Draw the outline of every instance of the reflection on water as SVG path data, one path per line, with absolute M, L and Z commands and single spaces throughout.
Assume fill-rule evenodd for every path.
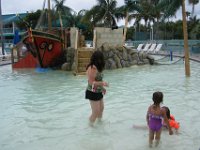
M 34 70 L 12 70 L 10 66 L 4 66 L 0 68 L 0 88 L 1 94 L 0 117 L 1 121 L 0 128 L 0 146 L 2 150 L 56 150 L 66 149 L 70 150 L 143 150 L 148 149 L 148 131 L 145 129 L 138 129 L 132 128 L 133 124 L 142 126 L 146 125 L 145 118 L 147 108 L 152 102 L 151 98 L 154 91 L 159 90 L 164 93 L 164 104 L 170 107 L 172 112 L 180 123 L 181 127 L 178 135 L 169 136 L 167 132 L 163 131 L 161 142 L 159 149 L 163 150 L 168 149 L 179 150 L 181 149 L 192 150 L 200 148 L 200 128 L 200 120 L 199 116 L 200 112 L 199 100 L 200 71 L 199 64 L 191 61 L 191 78 L 186 78 L 184 74 L 184 64 L 181 63 L 173 65 L 151 66 L 147 65 L 143 66 L 135 66 L 128 68 L 109 71 L 105 71 L 105 79 L 109 82 L 110 86 L 107 90 L 107 94 L 105 97 L 105 109 L 103 122 L 98 122 L 94 128 L 89 127 L 88 122 L 88 117 L 90 114 L 90 107 L 88 101 L 84 99 L 84 92 L 86 87 L 87 81 L 85 76 L 73 76 L 71 72 L 54 71 L 50 70 L 46 72 L 41 73 Z

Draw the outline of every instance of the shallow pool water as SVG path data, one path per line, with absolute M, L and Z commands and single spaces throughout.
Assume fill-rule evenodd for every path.
M 163 131 L 160 144 L 158 149 L 163 150 L 173 149 L 174 150 L 199 150 L 200 146 L 200 87 L 200 68 L 199 63 L 191 62 L 191 77 L 185 77 L 184 68 L 184 64 L 180 63 L 172 65 L 155 65 L 133 66 L 129 68 L 120 69 L 104 72 L 105 80 L 108 81 L 110 86 L 105 97 L 105 108 L 103 122 L 97 122 L 93 128 L 88 125 L 88 118 L 90 114 L 90 106 L 88 100 L 84 99 L 85 89 L 87 81 L 85 76 L 73 76 L 71 72 L 55 71 L 39 72 L 33 69 L 12 70 L 10 65 L 0 67 L 0 128 L 0 149 L 3 150 L 95 150 L 144 150 L 149 149 L 148 144 L 148 130 L 141 128 L 133 128 L 133 125 L 142 126 L 146 125 L 145 115 L 148 107 L 152 102 L 151 98 L 153 92 L 158 90 L 164 92 L 164 101 L 163 105 L 170 107 L 172 113 L 181 126 L 178 134 L 170 136 L 167 131 Z

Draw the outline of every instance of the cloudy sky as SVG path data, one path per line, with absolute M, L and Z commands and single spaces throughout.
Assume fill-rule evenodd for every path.
M 3 14 L 10 13 L 23 13 L 27 11 L 34 11 L 38 9 L 42 9 L 43 1 L 45 0 L 1 0 L 2 2 L 2 12 Z M 78 12 L 79 10 L 84 9 L 89 9 L 94 5 L 96 4 L 96 0 L 66 0 L 65 5 L 68 6 Z M 123 0 L 118 0 L 118 4 L 123 4 Z M 16 5 L 17 3 L 17 7 Z
M 11 14 L 24 13 L 28 11 L 35 11 L 38 9 L 42 9 L 43 1 L 44 0 L 1 0 L 2 10 L 2 14 Z M 89 9 L 96 4 L 96 0 L 66 0 L 66 1 L 65 5 L 68 6 L 73 9 L 77 12 L 82 9 Z M 200 18 L 200 2 L 199 4 L 195 6 L 195 15 L 198 15 L 198 18 Z M 124 4 L 124 0 L 117 0 L 118 7 Z M 186 6 L 186 10 L 190 12 L 192 8 L 192 6 L 189 6 L 187 3 Z M 180 18 L 181 16 L 181 11 L 178 11 L 176 17 L 176 18 Z

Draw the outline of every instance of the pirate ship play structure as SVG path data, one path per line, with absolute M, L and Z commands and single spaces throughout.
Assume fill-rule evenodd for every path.
M 22 39 L 12 50 L 12 64 L 13 68 L 34 68 L 39 67 L 43 68 L 54 67 L 59 63 L 66 63 L 62 61 L 62 56 L 69 52 L 68 44 L 70 40 L 70 48 L 74 49 L 73 52 L 74 53 L 73 60 L 73 70 L 75 75 L 85 74 L 85 67 L 89 62 L 92 54 L 94 50 L 102 46 L 102 44 L 106 42 L 110 45 L 123 45 L 123 28 L 115 29 L 109 28 L 105 28 L 95 27 L 93 35 L 93 42 L 92 47 L 85 47 L 84 38 L 81 40 L 83 36 L 81 36 L 79 30 L 73 26 L 70 30 L 62 28 L 62 23 L 60 28 L 51 28 L 51 21 L 48 21 L 48 28 L 37 28 L 32 30 L 30 26 L 27 24 L 28 29 L 25 33 Z M 65 55 L 65 60 L 67 60 L 66 57 Z M 69 35 L 70 32 L 70 37 Z
M 57 61 L 58 63 L 58 59 L 62 57 L 63 55 L 63 49 L 66 48 L 67 42 L 65 42 L 68 35 L 64 33 L 67 32 L 67 29 L 63 29 L 62 26 L 59 28 L 53 28 L 51 24 L 52 23 L 50 13 L 48 13 L 48 28 L 37 28 L 33 30 L 32 29 L 29 24 L 22 19 L 21 20 L 26 24 L 27 28 L 27 30 L 22 37 L 22 40 L 13 48 L 12 53 L 12 64 L 13 68 L 33 68 L 38 67 L 45 68 L 54 66 Z M 48 8 L 50 11 L 50 0 L 48 0 Z

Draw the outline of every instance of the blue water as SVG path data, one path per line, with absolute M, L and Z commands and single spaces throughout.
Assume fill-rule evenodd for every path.
M 72 72 L 56 71 L 49 70 L 45 72 L 38 72 L 34 69 L 30 69 L 12 70 L 10 65 L 0 67 L 0 121 L 0 149 L 3 150 L 148 150 L 148 130 L 133 128 L 133 125 L 145 126 L 146 122 L 145 117 L 148 106 L 152 103 L 151 97 L 153 92 L 159 90 L 164 93 L 164 104 L 171 108 L 171 113 L 175 116 L 176 120 L 180 122 L 181 126 L 178 134 L 170 136 L 167 131 L 163 131 L 159 147 L 152 149 L 166 150 L 170 149 L 177 150 L 198 150 L 200 147 L 200 104 L 200 88 L 200 70 L 199 63 L 191 62 L 191 77 L 185 77 L 184 64 L 181 62 L 173 65 L 155 65 L 133 66 L 129 68 L 105 71 L 105 80 L 108 81 L 110 86 L 105 97 L 105 108 L 103 121 L 100 123 L 97 122 L 93 128 L 88 125 L 88 118 L 90 114 L 90 106 L 88 101 L 84 99 L 84 93 L 87 81 L 85 76 L 73 76 Z

